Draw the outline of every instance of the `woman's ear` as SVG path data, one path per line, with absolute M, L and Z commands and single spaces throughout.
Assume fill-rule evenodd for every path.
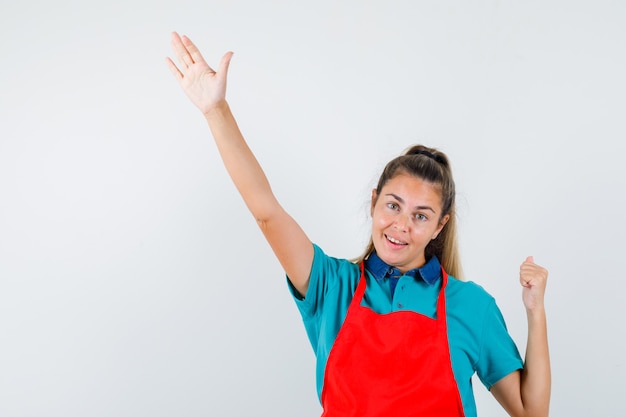
M 436 239 L 439 234 L 449 220 L 450 218 L 450 214 L 443 216 L 435 233 L 432 238 L 432 240 Z
M 370 215 L 373 217 L 374 208 L 377 200 L 377 193 L 375 187 L 373 190 L 372 188 L 371 206 Z

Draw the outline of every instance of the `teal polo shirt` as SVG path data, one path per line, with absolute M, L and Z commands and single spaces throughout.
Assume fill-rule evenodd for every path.
M 523 363 L 518 350 L 507 330 L 503 317 L 493 298 L 479 285 L 449 277 L 448 284 L 445 289 L 446 301 L 446 313 L 452 368 L 462 401 L 466 417 L 477 416 L 471 378 L 475 372 L 487 389 L 505 376 L 523 367 Z M 288 281 L 289 288 L 302 317 L 307 334 L 317 359 L 316 370 L 317 394 L 321 398 L 327 359 L 339 330 L 343 322 L 360 278 L 359 266 L 345 259 L 334 258 L 325 254 L 318 246 L 314 244 L 314 257 L 307 293 L 303 298 Z M 440 264 L 436 257 L 431 258 L 423 267 L 402 274 L 396 269 L 385 264 L 373 253 L 366 262 L 366 272 L 367 288 L 361 304 L 381 315 L 401 310 L 413 311 L 431 317 L 436 315 L 436 303 L 442 281 Z

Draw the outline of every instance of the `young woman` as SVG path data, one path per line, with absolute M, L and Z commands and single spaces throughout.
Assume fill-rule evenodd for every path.
M 528 258 L 520 266 L 520 279 L 528 321 L 528 338 L 525 362 L 521 359 L 492 297 L 476 284 L 459 281 L 460 266 L 457 254 L 455 219 L 455 187 L 447 157 L 437 150 L 421 146 L 414 146 L 388 164 L 371 196 L 372 235 L 370 245 L 358 262 L 332 258 L 310 241 L 305 233 L 277 201 L 261 168 L 243 137 L 225 99 L 227 73 L 232 53 L 225 54 L 216 71 L 209 67 L 196 47 L 188 38 L 173 33 L 172 46 L 179 65 L 167 57 L 167 64 L 187 95 L 206 118 L 226 169 L 284 269 L 317 358 L 317 385 L 324 416 L 476 416 L 476 409 L 470 379 L 475 372 L 510 416 L 548 416 L 551 381 L 544 302 L 547 271 Z

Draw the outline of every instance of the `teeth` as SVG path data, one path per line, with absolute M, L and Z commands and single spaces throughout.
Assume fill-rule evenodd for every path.
M 389 236 L 387 236 L 387 239 L 393 243 L 398 244 L 404 244 L 404 243 Z

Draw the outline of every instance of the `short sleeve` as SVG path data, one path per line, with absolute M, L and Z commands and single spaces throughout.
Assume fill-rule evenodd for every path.
M 331 273 L 337 267 L 332 265 L 334 259 L 327 256 L 318 245 L 313 244 L 314 250 L 314 256 L 309 279 L 307 293 L 303 296 L 298 292 L 287 276 L 288 287 L 290 292 L 294 299 L 303 318 L 313 316 L 323 307 L 323 303 L 325 299 L 324 295 L 329 292 L 329 288 L 336 284 L 335 274 Z
M 328 256 L 314 243 L 314 257 L 309 279 L 308 291 L 303 297 L 287 279 L 288 286 L 303 320 L 309 338 L 314 349 L 319 354 L 320 339 L 324 341 L 323 345 L 327 344 L 331 346 L 344 318 L 360 276 L 359 266 L 347 260 Z
M 476 372 L 482 383 L 489 389 L 502 378 L 515 371 L 523 368 L 523 362 L 517 348 L 508 331 L 503 317 L 500 310 L 492 298 L 485 311 L 479 356 L 476 366 Z

